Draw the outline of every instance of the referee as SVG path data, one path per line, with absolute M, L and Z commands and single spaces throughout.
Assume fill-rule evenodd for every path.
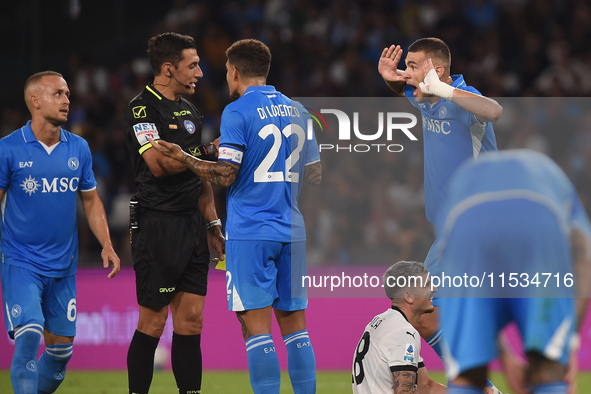
M 220 257 L 224 254 L 224 240 L 215 207 L 211 185 L 197 176 L 182 164 L 164 156 L 151 147 L 148 137 L 173 141 L 194 154 L 202 157 L 210 153 L 213 145 L 201 146 L 202 118 L 195 106 L 180 96 L 194 93 L 196 82 L 204 75 L 200 69 L 195 40 L 191 37 L 172 33 L 163 33 L 148 40 L 148 52 L 155 78 L 143 91 L 130 102 L 125 117 L 125 134 L 131 157 L 137 191 L 130 204 L 132 258 L 136 275 L 136 288 L 140 314 L 137 329 L 129 346 L 127 362 L 128 367 L 129 393 L 140 394 L 148 393 L 153 374 L 154 353 L 164 329 L 170 307 L 174 329 L 171 353 L 172 368 L 180 394 L 200 393 L 202 377 L 202 359 L 200 345 L 204 299 L 206 294 L 209 257 L 208 238 Z

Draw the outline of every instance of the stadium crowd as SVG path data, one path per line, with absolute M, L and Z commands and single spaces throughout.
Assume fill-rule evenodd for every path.
M 134 34 L 120 39 L 139 47 L 152 35 L 171 30 L 196 38 L 204 76 L 198 83 L 195 96 L 188 97 L 204 115 L 204 142 L 218 137 L 221 111 L 230 101 L 225 83 L 225 49 L 239 38 L 256 38 L 268 44 L 274 56 L 268 82 L 290 97 L 391 97 L 391 93 L 376 70 L 382 48 L 395 43 L 405 48 L 418 37 L 438 36 L 448 44 L 453 54 L 452 73 L 462 73 L 470 85 L 477 86 L 484 95 L 497 98 L 506 111 L 495 127 L 499 149 L 526 147 L 547 153 L 564 168 L 576 185 L 587 208 L 591 209 L 591 102 L 591 91 L 591 28 L 591 6 L 586 0 L 391 0 L 354 1 L 350 0 L 189 1 L 175 0 L 158 24 L 146 24 Z M 398 154 L 365 154 L 361 163 L 345 160 L 330 152 L 323 154 L 324 183 L 319 189 L 303 191 L 301 206 L 306 221 L 310 264 L 368 264 L 409 259 L 423 260 L 433 240 L 432 226 L 425 219 L 423 199 L 422 151 L 419 143 Z M 92 152 L 99 193 L 105 205 L 116 249 L 124 266 L 132 264 L 129 253 L 128 202 L 134 186 L 122 124 L 127 104 L 153 76 L 145 53 L 103 62 L 93 58 L 91 45 L 82 50 L 74 51 L 53 68 L 64 74 L 72 92 L 69 120 L 65 128 L 87 139 Z M 20 93 L 2 99 L 0 111 L 0 138 L 25 124 L 28 115 Z M 84 221 L 80 221 L 80 265 L 90 265 L 99 247 Z M 219 215 L 224 218 L 225 189 L 215 188 Z

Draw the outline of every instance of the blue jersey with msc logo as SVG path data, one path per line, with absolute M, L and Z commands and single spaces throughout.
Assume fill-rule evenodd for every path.
M 424 146 L 424 181 L 426 217 L 431 223 L 435 223 L 440 208 L 447 195 L 448 184 L 452 175 L 462 162 L 471 157 L 476 159 L 481 152 L 497 150 L 496 140 L 491 122 L 481 123 L 476 119 L 475 115 L 446 99 L 441 99 L 434 104 L 426 102 L 417 103 L 413 96 L 413 86 L 406 85 L 404 92 L 412 104 L 420 110 L 422 115 Z M 476 94 L 481 95 L 475 88 L 466 85 L 462 75 L 452 75 L 453 82 L 451 86 Z
M 18 266 L 47 277 L 66 277 L 75 273 L 78 259 L 78 236 L 76 214 L 76 200 L 78 191 L 90 191 L 97 187 L 92 168 L 92 157 L 87 143 L 84 139 L 60 128 L 60 142 L 48 149 L 37 140 L 31 129 L 29 121 L 26 125 L 0 140 L 0 189 L 5 191 L 1 206 L 1 241 L 2 263 Z
M 305 240 L 304 221 L 298 207 L 298 201 L 306 165 L 320 161 L 318 146 L 314 136 L 308 140 L 306 129 L 308 116 L 302 106 L 279 92 L 272 86 L 249 86 L 242 97 L 227 106 L 222 115 L 219 160 L 232 162 L 241 166 L 240 170 L 234 183 L 227 190 L 227 212 L 226 239 L 231 240 L 262 240 L 284 242 L 297 242 Z

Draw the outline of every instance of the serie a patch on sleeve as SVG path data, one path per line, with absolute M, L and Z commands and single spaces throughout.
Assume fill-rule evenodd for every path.
M 133 126 L 134 133 L 140 145 L 144 145 L 149 143 L 148 137 L 149 137 L 155 140 L 160 139 L 158 131 L 154 123 L 138 123 Z
M 219 150 L 218 160 L 222 160 L 232 162 L 237 164 L 241 164 L 243 157 L 243 152 L 235 148 L 229 147 L 220 147 Z

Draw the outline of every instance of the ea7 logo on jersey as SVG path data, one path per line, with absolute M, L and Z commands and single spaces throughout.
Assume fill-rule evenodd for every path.
M 133 130 L 140 145 L 144 145 L 149 142 L 147 137 L 149 137 L 155 140 L 160 138 L 158 131 L 154 123 L 138 123 L 133 126 Z
M 404 361 L 407 361 L 413 363 L 414 361 L 414 346 L 411 344 L 406 344 L 406 349 L 405 354 L 403 358 Z
M 32 161 L 28 161 L 26 162 L 19 162 L 19 168 L 28 168 L 26 167 L 31 168 L 33 164 L 33 162 Z

